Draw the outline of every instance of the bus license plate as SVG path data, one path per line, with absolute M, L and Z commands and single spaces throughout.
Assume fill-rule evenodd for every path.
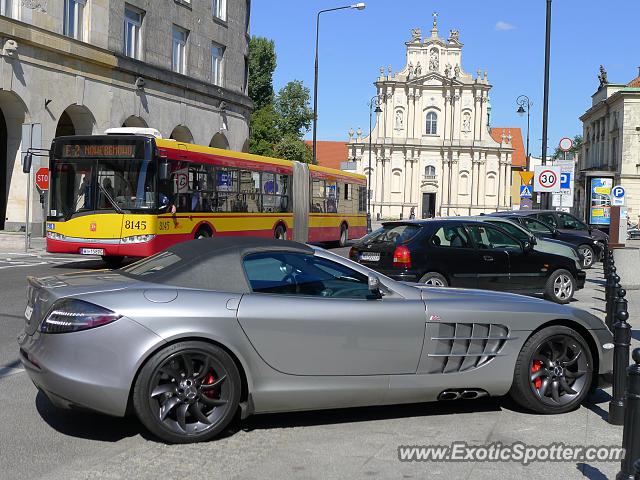
M 380 253 L 372 252 L 363 252 L 360 257 L 361 261 L 363 261 L 376 262 L 380 260 Z
M 104 255 L 104 251 L 103 249 L 89 248 L 81 248 L 80 250 L 80 254 L 87 255 Z

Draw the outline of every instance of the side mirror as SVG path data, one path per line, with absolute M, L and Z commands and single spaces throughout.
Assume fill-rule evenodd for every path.
M 382 298 L 382 293 L 380 287 L 380 281 L 378 277 L 376 276 L 369 276 L 368 279 L 368 286 L 372 297 L 377 298 L 377 299 Z
M 558 231 L 557 229 L 552 227 L 552 235 L 553 237 L 557 237 L 558 235 Z
M 533 246 L 537 244 L 538 243 L 536 237 L 532 235 L 530 238 L 529 243 Z
M 159 169 L 158 176 L 160 180 L 168 180 L 170 175 L 169 168 L 169 163 L 168 161 L 164 161 L 159 164 Z
M 525 241 L 523 245 L 523 249 L 525 253 L 526 253 L 530 252 L 534 250 L 533 246 L 534 244 L 530 241 Z
M 23 168 L 23 173 L 28 173 L 31 171 L 32 161 L 32 154 L 31 152 L 27 152 L 24 158 L 24 161 L 22 166 Z

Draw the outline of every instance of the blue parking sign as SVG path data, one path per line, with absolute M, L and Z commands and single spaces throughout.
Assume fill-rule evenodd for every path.
M 532 194 L 531 185 L 521 185 L 520 188 L 520 198 L 532 198 Z
M 560 188 L 563 189 L 570 189 L 571 187 L 571 173 L 561 173 L 560 180 Z

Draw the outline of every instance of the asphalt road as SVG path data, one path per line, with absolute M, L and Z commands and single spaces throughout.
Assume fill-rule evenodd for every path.
M 102 267 L 101 261 L 83 259 L 70 263 L 38 257 L 12 259 L 0 255 L 0 439 L 0 479 L 181 479 L 189 477 L 225 479 L 282 478 L 475 478 L 612 478 L 618 470 L 618 463 L 543 463 L 528 467 L 513 463 L 400 463 L 397 458 L 398 445 L 444 444 L 461 440 L 476 444 L 492 442 L 546 444 L 557 441 L 569 444 L 620 445 L 622 429 L 609 426 L 603 419 L 609 397 L 604 391 L 593 396 L 589 405 L 574 412 L 553 418 L 525 413 L 505 399 L 492 399 L 469 402 L 437 403 L 257 416 L 243 422 L 235 421 L 223 438 L 209 443 L 185 446 L 164 445 L 150 438 L 135 418 L 118 419 L 95 414 L 57 410 L 34 388 L 18 362 L 16 336 L 22 329 L 27 275 L 42 276 Z M 595 311 L 602 308 L 600 271 L 594 269 L 589 275 L 588 287 L 579 293 L 579 301 L 574 305 Z

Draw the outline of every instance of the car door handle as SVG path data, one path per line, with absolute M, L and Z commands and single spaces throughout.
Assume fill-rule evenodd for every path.
M 488 255 L 484 255 L 483 258 L 484 261 L 490 262 L 494 260 L 494 258 L 493 257 Z

